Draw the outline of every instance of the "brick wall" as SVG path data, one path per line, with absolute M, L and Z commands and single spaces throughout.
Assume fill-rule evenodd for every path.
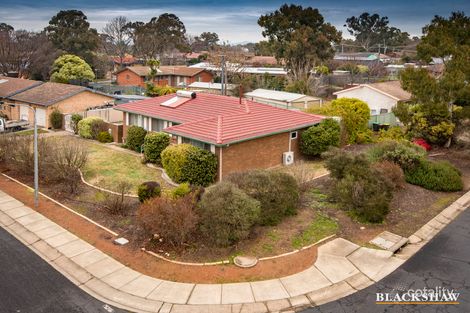
M 264 169 L 282 165 L 282 161 L 283 153 L 289 151 L 290 132 L 289 132 L 274 135 L 251 140 L 235 144 L 222 148 L 222 178 L 231 173 L 257 169 Z M 294 160 L 301 158 L 299 147 L 300 131 L 296 139 L 291 139 L 291 149 L 294 153 Z M 216 148 L 216 155 L 220 164 L 220 148 Z
M 144 78 L 129 70 L 130 69 L 126 69 L 116 75 L 116 81 L 117 85 L 126 86 L 136 86 L 145 87 L 145 85 Z
M 109 129 L 111 129 L 111 134 L 113 138 L 113 141 L 117 143 L 122 143 L 123 131 L 123 124 L 113 123 L 106 122 L 108 130 Z

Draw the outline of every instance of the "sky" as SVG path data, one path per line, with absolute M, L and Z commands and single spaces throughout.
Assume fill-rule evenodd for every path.
M 257 23 L 259 16 L 274 11 L 287 1 L 228 0 L 206 1 L 187 0 L 183 1 L 160 1 L 142 0 L 134 1 L 98 0 L 0 0 L 0 21 L 11 25 L 16 29 L 41 30 L 47 25 L 50 18 L 60 10 L 73 9 L 82 10 L 87 16 L 91 26 L 101 31 L 107 21 L 116 16 L 122 15 L 133 21 L 148 21 L 152 17 L 165 13 L 174 13 L 183 21 L 189 34 L 197 35 L 205 31 L 216 32 L 221 40 L 235 43 L 256 42 L 263 39 L 260 28 Z M 350 38 L 344 25 L 346 18 L 359 15 L 363 12 L 375 13 L 389 17 L 390 25 L 397 27 L 413 35 L 421 35 L 421 28 L 430 22 L 434 15 L 449 16 L 450 12 L 460 10 L 470 15 L 470 0 L 396 0 L 392 1 L 368 0 L 359 1 L 351 0 L 317 0 L 315 1 L 297 1 L 287 2 L 318 8 L 326 20 L 343 32 L 343 37 Z

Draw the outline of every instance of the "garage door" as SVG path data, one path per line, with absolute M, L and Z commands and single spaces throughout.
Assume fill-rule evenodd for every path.
M 20 120 L 24 120 L 28 121 L 29 120 L 28 115 L 29 117 L 29 110 L 28 106 L 21 105 L 20 108 Z
M 46 111 L 45 109 L 41 109 L 37 108 L 36 111 L 37 125 L 40 126 L 45 127 L 46 125 Z

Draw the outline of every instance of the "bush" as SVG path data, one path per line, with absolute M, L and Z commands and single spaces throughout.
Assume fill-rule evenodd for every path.
M 298 204 L 300 195 L 299 191 L 299 187 L 294 177 L 286 173 L 263 170 L 257 170 L 248 172 L 231 174 L 226 179 L 234 184 L 248 195 L 261 202 L 261 214 L 259 220 L 260 225 L 275 225 L 279 224 L 283 217 L 296 214 Z
M 91 131 L 92 139 L 94 139 L 98 140 L 98 138 L 99 134 L 105 132 L 109 134 L 108 131 L 108 126 L 106 122 L 100 119 L 101 120 L 96 120 L 91 123 Z M 112 138 L 111 136 L 111 140 L 112 142 Z
M 105 122 L 100 118 L 98 117 L 88 117 L 81 120 L 77 123 L 78 131 L 79 136 L 83 138 L 90 139 L 94 139 L 94 130 L 92 129 L 92 125 L 95 124 L 100 124 Z
M 217 174 L 217 159 L 215 155 L 210 152 L 188 144 L 181 144 L 169 146 L 162 151 L 161 156 L 161 161 L 164 168 L 167 173 L 172 180 L 178 183 L 187 182 L 193 185 L 206 186 L 214 182 Z
M 170 143 L 170 137 L 168 134 L 161 132 L 156 133 L 154 132 L 150 132 L 145 136 L 144 141 L 144 155 L 146 160 L 153 163 L 161 163 L 161 153 Z
M 406 181 L 412 184 L 420 186 L 433 191 L 459 191 L 463 189 L 463 184 L 460 172 L 452 165 L 446 161 L 433 162 L 426 160 L 421 160 L 418 165 L 411 169 L 405 171 Z
M 188 151 L 197 149 L 196 147 L 189 144 L 180 144 L 178 145 L 171 145 L 164 149 L 161 154 L 161 159 L 162 165 L 169 177 L 174 181 L 178 183 L 184 182 L 184 179 L 182 169 L 187 160 Z
M 182 183 L 177 187 L 172 190 L 172 197 L 176 199 L 176 198 L 180 198 L 185 196 L 190 193 L 192 192 L 191 187 L 189 183 Z
M 130 183 L 126 181 L 118 182 L 117 189 L 118 195 L 115 194 L 105 193 L 105 198 L 102 204 L 105 210 L 109 213 L 115 215 L 127 215 L 127 214 L 131 207 L 131 203 L 126 196 L 130 191 L 132 187 Z
M 126 148 L 133 150 L 137 152 L 141 152 L 141 148 L 144 143 L 145 135 L 146 137 L 147 132 L 144 128 L 137 126 L 134 125 L 129 127 L 127 131 L 126 144 Z
M 168 243 L 176 247 L 188 242 L 193 236 L 198 224 L 198 216 L 195 211 L 193 198 L 190 194 L 184 197 L 177 199 L 172 199 L 164 197 L 159 197 L 150 199 L 142 204 L 139 208 L 137 214 L 137 220 L 143 229 L 146 236 L 151 236 L 154 238 L 159 238 Z
M 301 135 L 301 142 L 300 149 L 303 154 L 310 156 L 317 156 L 324 152 L 331 146 L 338 146 L 340 141 L 340 126 L 335 120 L 331 119 L 325 119 L 320 123 L 311 127 L 305 131 Z
M 191 185 L 202 186 L 207 186 L 211 184 L 215 181 L 217 174 L 217 158 L 214 154 L 209 151 L 198 148 L 188 151 L 186 161 L 183 165 L 181 170 L 183 174 L 183 181 L 190 183 Z
M 53 129 L 61 129 L 63 125 L 63 116 L 61 112 L 57 109 L 55 109 L 50 113 L 49 117 L 49 121 Z
M 356 142 L 358 144 L 363 144 L 370 143 L 374 142 L 373 134 L 372 130 L 368 129 L 366 129 L 358 132 L 357 131 L 355 143 Z
M 76 114 L 72 114 L 71 119 L 71 126 L 75 134 L 78 134 L 78 123 L 84 118 L 80 115 L 75 113 Z
M 418 164 L 424 157 L 426 153 L 423 148 L 408 141 L 403 140 L 401 141 L 387 140 L 378 144 L 369 150 L 369 155 L 373 161 L 383 161 L 385 160 L 393 162 L 397 164 L 405 171 L 412 168 Z
M 404 172 L 398 164 L 388 161 L 382 161 L 373 164 L 373 168 L 379 173 L 381 179 L 383 179 L 393 190 L 404 188 L 405 186 L 405 179 Z
M 356 143 L 358 139 L 358 134 L 367 130 L 368 126 L 368 122 L 370 118 L 370 110 L 367 104 L 359 99 L 349 98 L 342 98 L 331 101 L 331 111 L 332 115 L 341 116 L 341 124 L 346 137 L 346 141 L 350 143 Z
M 209 243 L 218 246 L 228 246 L 248 237 L 252 226 L 256 223 L 260 215 L 260 202 L 250 197 L 230 182 L 221 182 L 207 189 L 200 202 L 197 211 L 200 217 L 200 231 Z
M 331 172 L 331 176 L 335 181 L 335 185 L 331 193 L 331 197 L 339 203 L 342 209 L 347 211 L 361 221 L 375 223 L 382 222 L 389 210 L 389 204 L 392 198 L 392 187 L 387 180 L 380 176 L 380 172 L 371 167 L 370 161 L 363 154 L 355 155 L 335 148 L 327 153 L 326 167 Z
M 385 129 L 381 129 L 378 134 L 378 139 L 377 139 L 379 142 L 387 140 L 395 140 L 399 141 L 405 139 L 405 133 L 401 127 L 399 126 L 393 126 L 395 127 L 391 127 L 386 130 Z
M 113 138 L 111 134 L 108 133 L 110 132 L 105 131 L 101 131 L 97 136 L 97 140 L 102 143 L 108 143 L 113 142 Z
M 142 203 L 147 200 L 151 198 L 158 197 L 161 195 L 161 187 L 159 183 L 154 181 L 149 181 L 143 183 L 138 186 L 138 192 L 137 192 L 139 200 Z

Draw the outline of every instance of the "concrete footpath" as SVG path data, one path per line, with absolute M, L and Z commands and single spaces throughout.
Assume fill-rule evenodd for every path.
M 171 282 L 146 276 L 125 266 L 12 197 L 0 191 L 0 225 L 44 259 L 83 290 L 99 300 L 124 309 L 135 312 L 272 312 L 292 310 L 323 304 L 346 296 L 371 285 L 391 273 L 415 253 L 441 229 L 461 212 L 470 201 L 470 192 L 459 199 L 410 237 L 410 244 L 395 255 L 388 251 L 361 247 L 342 238 L 335 239 L 319 247 L 317 260 L 311 267 L 297 274 L 272 280 L 224 284 L 198 284 Z

